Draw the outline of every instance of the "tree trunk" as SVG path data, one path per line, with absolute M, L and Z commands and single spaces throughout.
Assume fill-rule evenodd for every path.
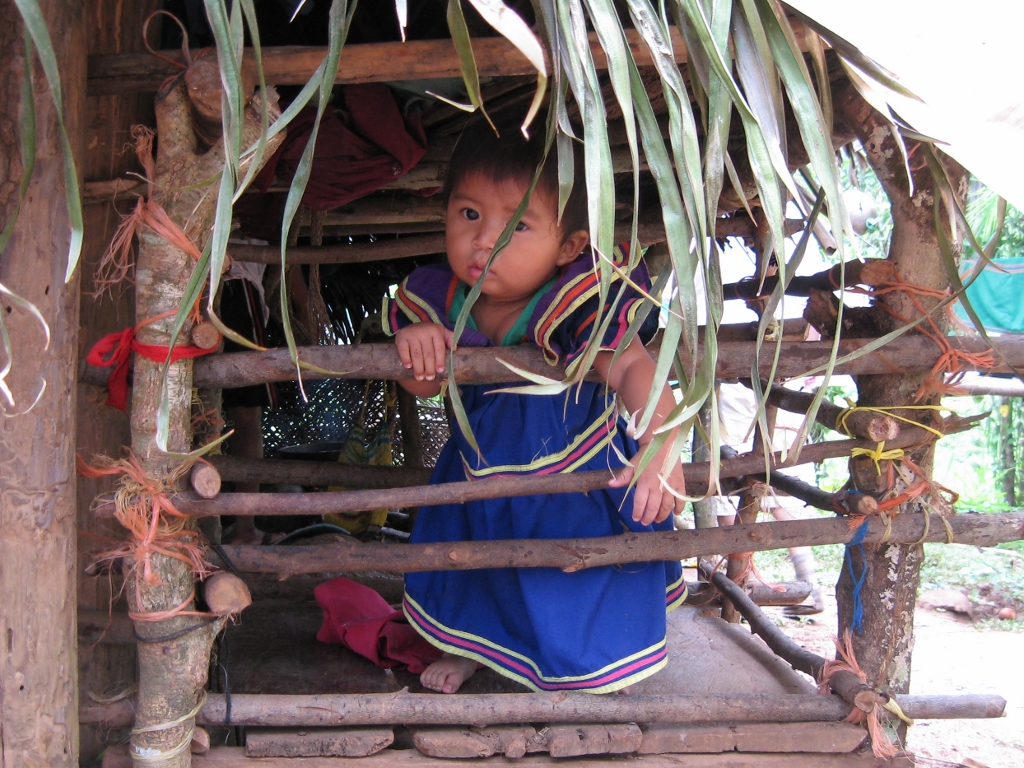
M 866 579 L 860 596 L 863 607 L 863 630 L 853 637 L 854 652 L 869 684 L 900 694 L 909 691 L 915 602 L 923 553 L 921 545 L 880 544 L 865 545 L 863 560 L 855 549 L 849 549 L 837 589 L 840 633 L 851 627 L 854 615 L 853 585 L 849 569 L 866 570 Z M 849 87 L 837 99 L 838 110 L 859 137 L 870 162 L 890 200 L 894 227 L 888 257 L 906 282 L 930 288 L 947 289 L 948 281 L 940 256 L 933 205 L 937 187 L 923 159 L 922 147 L 911 147 L 913 171 L 914 191 L 911 196 L 901 155 L 887 122 Z M 911 404 L 925 376 L 923 372 L 858 377 L 858 403 L 863 406 L 890 407 Z M 899 314 L 914 320 L 918 314 L 904 292 L 895 292 L 877 299 Z M 933 465 L 933 443 L 907 452 L 910 457 L 929 475 Z M 963 199 L 967 177 L 962 168 L 945 159 L 955 192 Z M 886 331 L 901 324 L 899 320 L 878 313 Z M 903 512 L 921 511 L 921 503 L 916 500 L 898 509 Z M 896 412 L 908 418 L 921 422 L 920 412 Z M 866 459 L 851 460 L 852 475 L 860 475 L 858 464 Z M 936 303 L 934 299 L 921 301 L 927 309 Z M 872 464 L 869 474 L 877 477 Z M 924 402 L 938 402 L 937 397 Z
M 16 418 L 0 417 L 0 727 L 0 764 L 5 768 L 71 768 L 78 765 L 76 584 L 75 405 L 78 322 L 78 278 L 64 284 L 70 232 L 64 193 L 63 156 L 53 104 L 39 65 L 35 66 L 36 160 L 34 175 L 12 236 L 0 260 L 0 283 L 35 304 L 53 334 L 47 349 L 40 324 L 4 298 L 2 311 L 13 345 L 12 369 L 7 381 L 16 402 L 9 412 L 23 411 L 30 406 L 44 381 L 47 387 L 32 411 Z M 20 100 L 24 55 L 22 18 L 13 2 L 0 5 L 0 229 L 14 214 L 22 171 L 19 146 Z M 81 3 L 44 0 L 39 4 L 53 40 L 63 88 L 65 125 L 78 155 L 86 71 L 84 7 Z

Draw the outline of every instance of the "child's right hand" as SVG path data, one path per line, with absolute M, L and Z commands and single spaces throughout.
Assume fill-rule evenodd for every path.
M 437 324 L 423 322 L 407 326 L 396 333 L 395 340 L 400 359 L 404 367 L 413 371 L 414 377 L 417 381 L 433 381 L 438 374 L 443 374 L 445 370 L 445 357 L 447 348 L 454 349 L 454 335 L 449 329 Z

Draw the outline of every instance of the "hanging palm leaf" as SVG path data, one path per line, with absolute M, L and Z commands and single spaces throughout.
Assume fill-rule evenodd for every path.
M 681 399 L 659 432 L 688 426 L 713 390 L 717 351 L 715 339 L 723 308 L 715 229 L 726 180 L 749 211 L 757 209 L 768 234 L 761 260 L 762 268 L 775 256 L 781 274 L 771 303 L 780 302 L 792 271 L 783 251 L 785 206 L 799 192 L 787 163 L 786 109 L 788 103 L 809 158 L 808 174 L 821 188 L 821 207 L 834 234 L 844 232 L 844 214 L 834 153 L 829 143 L 831 111 L 824 60 L 826 43 L 863 76 L 892 80 L 889 73 L 826 30 L 801 29 L 815 74 L 810 74 L 791 21 L 778 0 L 554 0 L 534 0 L 539 25 L 535 31 L 503 0 L 468 0 L 477 13 L 530 61 L 537 73 L 537 84 L 524 131 L 547 97 L 547 145 L 558 154 L 560 205 L 574 184 L 585 184 L 602 302 L 610 296 L 614 274 L 611 260 L 617 199 L 605 88 L 609 88 L 626 140 L 632 175 L 632 242 L 636 245 L 642 168 L 650 171 L 659 200 L 673 286 L 649 405 L 670 379 L 680 381 Z M 281 254 L 282 268 L 287 262 L 287 240 L 308 180 L 320 118 L 324 114 L 355 4 L 334 0 L 330 13 L 328 48 L 323 62 L 280 118 L 270 124 L 263 98 L 261 137 L 252 147 L 241 147 L 242 116 L 249 96 L 242 87 L 242 47 L 247 28 L 262 94 L 266 94 L 253 1 L 204 0 L 215 41 L 224 92 L 223 135 L 227 150 L 224 170 L 216 180 L 217 212 L 209 245 L 196 265 L 188 298 L 216 293 L 225 257 L 233 205 L 260 163 L 267 139 L 278 133 L 316 95 L 317 119 L 285 201 Z M 449 0 L 448 19 L 472 108 L 485 107 L 461 0 Z M 60 99 L 56 71 L 46 67 L 50 50 L 34 0 L 17 1 L 42 57 L 52 93 Z M 667 139 L 652 100 L 650 75 L 636 61 L 640 52 L 653 66 L 667 118 Z M 568 371 L 576 382 L 591 368 L 598 348 L 594 344 Z M 286 340 L 298 375 L 307 365 L 301 361 L 288 320 L 289 312 L 283 310 Z M 582 140 L 585 174 L 575 180 L 568 152 Z M 701 356 L 695 326 L 699 302 L 704 304 L 708 325 Z M 734 115 L 742 132 L 744 150 L 729 142 Z M 69 163 L 69 209 L 78 206 L 73 169 Z M 404 36 L 408 4 L 396 0 L 395 11 Z M 223 333 L 235 337 L 215 316 L 212 297 L 207 311 Z M 593 324 L 599 334 L 612 319 L 606 311 Z M 569 114 L 578 114 L 583 136 L 574 136 Z M 457 325 L 463 327 L 475 296 L 472 291 Z M 466 416 L 456 398 L 455 413 L 463 422 Z M 649 426 L 646 417 L 636 425 L 641 434 Z M 761 340 L 770 318 L 766 313 L 759 336 Z M 640 258 L 640 248 L 631 248 L 632 262 Z M 184 308 L 175 326 L 184 324 Z

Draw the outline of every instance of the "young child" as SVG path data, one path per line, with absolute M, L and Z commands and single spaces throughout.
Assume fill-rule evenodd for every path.
M 553 152 L 511 241 L 492 263 L 459 344 L 465 346 L 535 344 L 551 362 L 571 363 L 591 343 L 601 344 L 594 366 L 605 383 L 587 382 L 578 390 L 551 396 L 501 393 L 502 385 L 462 385 L 460 392 L 482 459 L 454 424 L 454 433 L 439 457 L 431 482 L 604 469 L 616 471 L 606 489 L 589 493 L 517 497 L 421 508 L 412 536 L 414 543 L 516 539 L 590 538 L 635 531 L 672 530 L 671 514 L 683 504 L 664 487 L 685 491 L 681 464 L 664 473 L 665 448 L 629 488 L 633 472 L 617 456 L 635 457 L 643 446 L 628 436 L 610 387 L 631 414 L 645 407 L 653 382 L 654 363 L 639 339 L 633 341 L 612 365 L 612 352 L 645 298 L 631 287 L 615 305 L 621 282 L 614 282 L 606 309 L 615 315 L 603 339 L 591 339 L 599 297 L 594 261 L 588 245 L 585 187 L 580 170 L 560 223 L 557 217 L 557 170 Z M 683 602 L 685 590 L 679 562 L 656 562 L 592 568 L 569 574 L 553 568 L 436 571 L 407 574 L 404 611 L 410 623 L 445 655 L 420 675 L 424 687 L 452 694 L 482 663 L 534 690 L 614 692 L 655 673 L 666 664 L 666 612 Z M 453 153 L 445 186 L 447 263 L 416 269 L 384 305 L 385 331 L 394 335 L 401 360 L 416 378 L 400 384 L 419 397 L 438 395 L 455 324 L 470 288 L 478 282 L 496 240 L 519 205 L 544 151 L 541 131 L 527 142 L 513 126 L 498 136 L 484 122 L 466 130 Z M 666 388 L 641 443 L 646 445 L 676 402 Z M 655 311 L 639 335 L 647 341 L 656 329 Z M 642 265 L 631 274 L 637 285 L 650 282 Z

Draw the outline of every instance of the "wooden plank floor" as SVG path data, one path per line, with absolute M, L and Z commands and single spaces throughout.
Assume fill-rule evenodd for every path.
M 222 648 L 219 661 L 227 665 L 231 693 L 295 694 L 391 692 L 407 686 L 411 692 L 425 692 L 416 677 L 403 669 L 385 670 L 340 645 L 321 643 L 315 639 L 323 618 L 319 606 L 311 601 L 260 600 L 245 611 L 240 622 L 227 628 L 226 654 Z M 813 686 L 776 657 L 744 627 L 701 616 L 698 609 L 683 606 L 669 616 L 669 663 L 664 670 L 632 687 L 632 692 L 656 694 L 685 693 L 813 693 Z M 522 692 L 527 689 L 485 668 L 473 676 L 460 690 L 464 693 Z
M 192 755 L 193 768 L 429 768 L 446 765 L 482 766 L 515 765 L 524 768 L 547 768 L 558 765 L 570 765 L 574 768 L 607 768 L 624 765 L 633 768 L 910 768 L 914 764 L 904 757 L 888 761 L 878 760 L 870 755 L 777 754 L 747 753 L 625 756 L 613 755 L 602 757 L 576 758 L 569 760 L 540 756 L 525 757 L 511 763 L 504 758 L 497 757 L 478 760 L 450 760 L 427 757 L 414 750 L 385 750 L 375 755 L 361 758 L 247 758 L 242 748 L 223 747 L 211 749 L 206 755 Z M 125 748 L 112 746 L 105 754 L 102 768 L 133 768 Z

